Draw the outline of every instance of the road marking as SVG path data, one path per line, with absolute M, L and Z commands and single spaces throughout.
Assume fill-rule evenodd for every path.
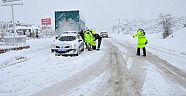
M 130 70 L 133 63 L 132 64 L 133 60 L 133 59 L 129 57 L 128 61 L 127 62 L 127 69 Z

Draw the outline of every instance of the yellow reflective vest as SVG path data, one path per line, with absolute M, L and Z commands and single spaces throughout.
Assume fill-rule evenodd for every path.
M 97 33 L 94 31 L 96 30 L 92 29 L 92 33 L 91 44 L 92 46 L 96 46 L 96 42 L 97 44 L 96 39 L 96 38 L 92 35 Z
M 92 35 L 90 31 L 86 31 L 84 34 L 85 43 L 90 44 L 91 44 L 92 40 Z
M 145 46 L 148 42 L 148 41 L 144 33 L 140 30 L 137 32 L 138 33 L 133 36 L 134 38 L 137 37 L 138 39 L 137 49 L 138 48 L 144 48 Z

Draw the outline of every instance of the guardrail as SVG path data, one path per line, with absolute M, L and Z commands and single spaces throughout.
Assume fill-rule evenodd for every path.
M 27 45 L 26 46 L 22 46 L 11 48 L 0 48 L 0 54 L 13 50 L 18 50 L 27 49 L 31 47 Z

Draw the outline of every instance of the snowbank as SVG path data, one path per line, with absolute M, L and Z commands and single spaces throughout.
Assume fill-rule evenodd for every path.
M 102 50 L 98 51 L 84 52 L 77 57 L 68 57 L 56 56 L 50 52 L 50 47 L 52 44 L 54 39 L 52 38 L 45 38 L 41 39 L 34 39 L 28 40 L 28 45 L 29 43 L 30 47 L 31 48 L 19 51 L 12 51 L 2 54 L 0 54 L 0 65 L 6 64 L 11 66 L 0 68 L 0 80 L 0 96 L 28 96 L 39 91 L 56 83 L 64 80 L 83 70 L 99 61 L 103 58 L 104 54 L 107 51 Z M 104 49 L 104 45 L 102 48 Z M 94 57 L 94 59 L 91 58 Z
M 185 39 L 186 33 L 186 28 L 183 28 L 182 30 L 175 32 L 170 36 L 168 38 L 164 39 L 162 39 L 162 37 L 161 33 L 152 34 L 148 34 L 147 36 L 149 39 L 151 45 L 153 46 L 160 47 L 164 49 L 170 50 L 176 52 L 180 52 L 178 53 L 185 54 L 186 56 L 186 46 L 185 42 L 186 38 Z

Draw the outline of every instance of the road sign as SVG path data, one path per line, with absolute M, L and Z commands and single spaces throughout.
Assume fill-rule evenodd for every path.
M 51 25 L 51 18 L 43 18 L 45 19 L 41 19 L 42 26 L 43 25 Z

